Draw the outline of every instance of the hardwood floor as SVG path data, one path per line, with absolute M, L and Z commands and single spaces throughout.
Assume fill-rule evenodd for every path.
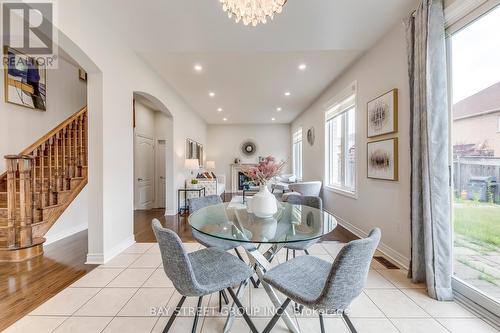
M 33 310 L 37 307 L 96 267 L 96 265 L 85 265 L 87 250 L 87 230 L 49 245 L 45 247 L 43 255 L 21 263 L 0 263 L 0 332 L 4 329 Z M 178 233 L 183 242 L 195 242 L 192 236 L 190 227 L 186 216 L 164 216 L 164 209 L 156 209 L 145 211 L 134 211 L 134 232 L 136 242 L 157 242 L 151 228 L 151 222 L 152 218 L 158 218 L 164 226 Z M 333 232 L 325 236 L 323 240 L 334 240 L 345 242 L 358 238 L 339 225 Z
M 19 263 L 0 263 L 0 331 L 4 329 L 33 310 L 37 307 L 97 266 L 93 265 L 85 265 L 87 250 L 87 231 L 83 231 L 72 236 L 46 246 L 44 250 L 44 255 Z

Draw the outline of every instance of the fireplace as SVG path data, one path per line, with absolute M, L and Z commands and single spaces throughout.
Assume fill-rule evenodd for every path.
M 250 180 L 251 179 L 242 172 L 240 170 L 238 173 L 238 190 L 243 190 L 246 183 L 248 183 Z
M 244 164 L 231 164 L 231 191 L 232 193 L 236 193 L 243 190 L 243 186 L 246 181 L 248 181 L 248 179 L 243 173 L 243 168 L 252 167 L 250 166 L 255 166 L 258 164 L 246 163 Z

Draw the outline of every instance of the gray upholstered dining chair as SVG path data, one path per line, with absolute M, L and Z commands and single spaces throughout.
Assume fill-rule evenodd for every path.
M 288 305 L 291 300 L 319 312 L 321 332 L 325 333 L 322 313 L 332 313 L 341 314 L 352 333 L 357 332 L 345 311 L 356 297 L 360 295 L 365 285 L 371 260 L 381 238 L 381 230 L 375 227 L 366 238 L 352 241 L 345 245 L 337 256 L 333 264 L 313 256 L 300 256 L 275 267 L 264 274 L 263 280 L 288 297 L 278 310 L 262 333 L 269 333 Z
M 322 185 L 322 181 L 312 181 L 308 182 L 299 182 L 288 185 L 290 192 L 285 193 L 282 197 L 283 201 L 288 201 L 289 198 L 295 195 L 312 196 L 319 196 L 321 191 Z
M 247 247 L 253 247 L 253 244 L 249 244 L 241 243 L 235 241 L 231 241 L 220 239 L 204 234 L 192 228 L 192 234 L 195 239 L 201 244 L 209 248 L 217 248 L 225 251 L 234 250 L 236 254 L 240 260 L 244 261 L 243 257 L 242 257 L 237 248 L 238 246 Z M 192 198 L 188 199 L 189 210 L 191 214 L 194 213 L 200 209 L 209 206 L 223 203 L 219 195 L 210 195 L 204 197 Z M 257 288 L 258 286 L 252 276 L 251 280 L 252 284 Z M 227 304 L 225 293 L 220 293 L 225 299 Z
M 163 331 L 164 333 L 168 332 L 181 309 L 186 297 L 198 297 L 198 302 L 194 320 L 192 332 L 196 332 L 197 323 L 203 296 L 227 289 L 233 298 L 251 329 L 256 332 L 255 327 L 233 291 L 232 287 L 247 281 L 253 275 L 253 270 L 239 259 L 228 253 L 216 248 L 209 248 L 196 251 L 188 254 L 177 234 L 170 230 L 163 228 L 158 220 L 154 219 L 152 223 L 153 230 L 159 245 L 165 273 L 172 282 L 175 288 L 181 295 L 181 299 Z
M 288 197 L 288 203 L 291 204 L 302 205 L 318 209 L 322 212 L 323 207 L 321 198 L 316 196 L 309 196 L 293 195 Z M 308 248 L 319 241 L 319 238 L 311 241 L 296 242 L 294 243 L 289 243 L 283 247 L 286 248 L 286 259 L 288 262 L 289 254 L 289 250 L 292 250 L 293 256 L 295 258 L 296 251 L 304 251 L 309 256 Z

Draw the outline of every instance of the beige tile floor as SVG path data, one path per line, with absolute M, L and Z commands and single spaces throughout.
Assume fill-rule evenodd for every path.
M 124 333 L 161 332 L 169 318 L 169 313 L 153 314 L 150 308 L 174 309 L 180 297 L 163 271 L 158 246 L 152 243 L 139 243 L 132 246 L 105 265 L 99 266 L 7 329 L 5 332 L 38 332 L 76 333 L 111 332 Z M 498 331 L 457 303 L 434 301 L 426 295 L 425 286 L 412 284 L 406 277 L 406 272 L 399 270 L 387 270 L 375 260 L 371 266 L 365 290 L 351 305 L 351 318 L 359 333 L 486 333 Z M 255 289 L 251 287 L 244 294 L 243 303 L 253 311 L 252 317 L 258 329 L 262 330 L 269 320 L 265 310 L 272 306 L 263 288 Z M 217 312 L 218 294 L 204 297 L 203 303 L 205 314 L 199 321 L 198 332 L 204 333 L 221 332 L 226 318 Z M 302 333 L 319 332 L 319 321 L 316 315 L 306 312 L 300 314 L 289 311 Z M 332 262 L 343 244 L 333 242 L 314 245 L 310 254 Z M 190 311 L 180 313 L 170 331 L 176 333 L 191 332 L 193 318 Z M 328 316 L 325 320 L 326 332 L 348 333 L 348 329 L 342 320 L 334 316 Z M 240 316 L 235 321 L 232 332 L 247 333 L 249 328 Z M 190 243 L 185 245 L 189 252 L 201 249 L 200 245 Z M 184 306 L 194 308 L 198 299 L 188 298 Z M 286 332 L 284 324 L 280 321 L 272 332 Z M 275 264 L 285 261 L 285 252 L 281 251 Z

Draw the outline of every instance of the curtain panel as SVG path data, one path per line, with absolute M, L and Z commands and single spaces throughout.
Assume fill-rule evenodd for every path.
M 445 24 L 442 0 L 422 0 L 416 11 L 405 20 L 407 35 L 411 113 L 411 204 L 412 244 L 411 265 L 409 274 L 414 282 L 426 282 L 429 296 L 438 300 L 451 300 L 453 296 L 451 284 L 452 272 L 452 237 L 450 195 L 449 141 L 447 69 L 445 35 Z

